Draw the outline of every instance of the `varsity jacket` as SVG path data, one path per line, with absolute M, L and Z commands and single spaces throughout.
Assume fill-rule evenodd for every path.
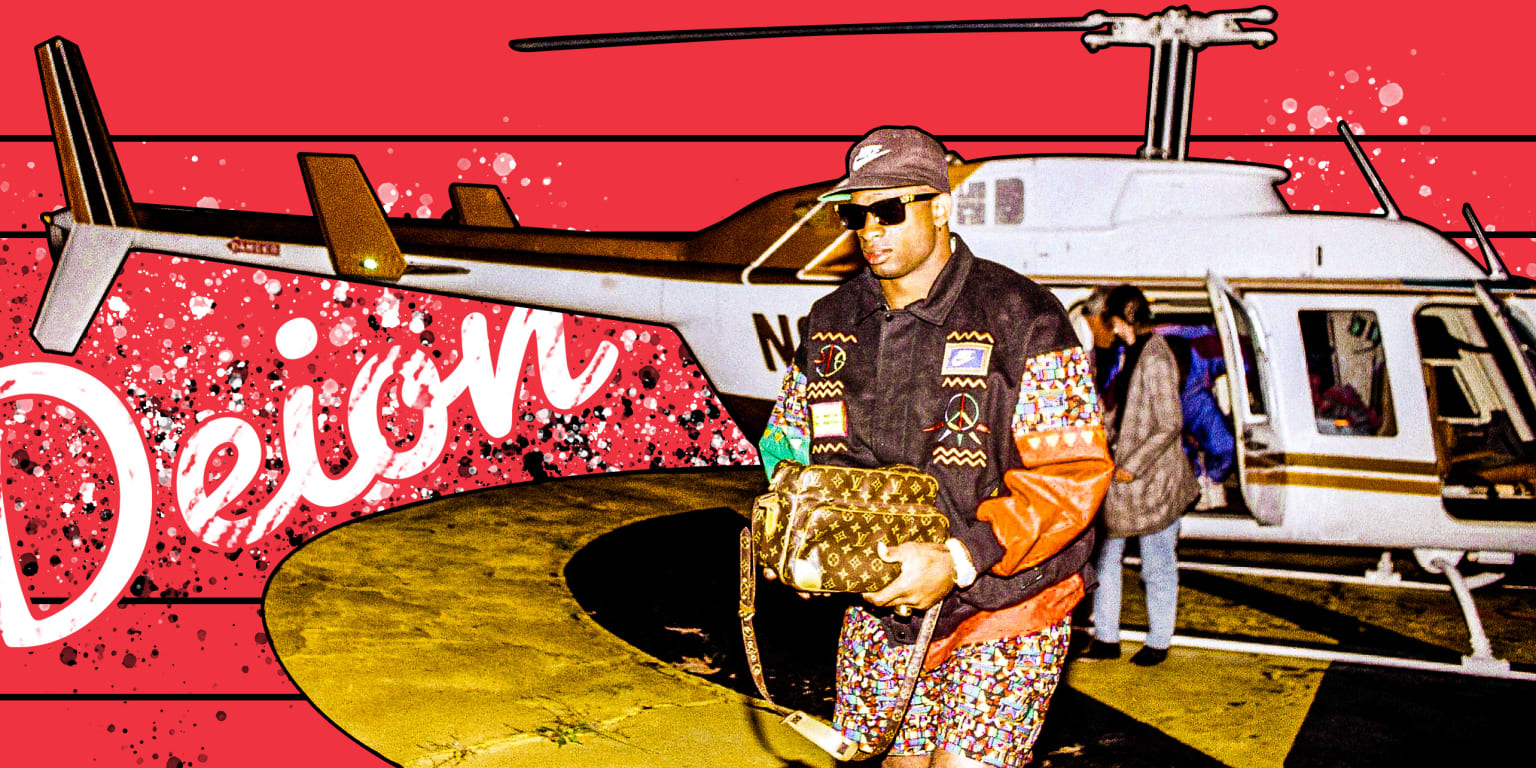
M 1043 287 L 1003 266 L 974 256 L 956 235 L 952 255 L 925 298 L 900 310 L 887 309 L 876 279 L 867 270 L 816 302 L 760 445 L 767 473 L 783 458 L 840 466 L 875 467 L 901 463 L 919 467 L 939 479 L 938 507 L 949 519 L 950 535 L 962 542 L 980 576 L 969 588 L 952 590 L 944 601 L 936 637 L 944 637 L 971 615 L 1015 605 L 1077 572 L 1091 584 L 1092 521 L 1112 471 L 1089 362 L 1059 302 Z M 876 610 L 894 642 L 915 641 L 917 621 Z

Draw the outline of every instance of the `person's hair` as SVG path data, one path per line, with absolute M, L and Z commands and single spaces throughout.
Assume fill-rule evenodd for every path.
M 1122 284 L 1111 290 L 1104 301 L 1104 308 L 1100 315 L 1101 319 L 1107 322 L 1113 318 L 1117 317 L 1123 320 L 1139 331 L 1151 325 L 1151 313 L 1148 301 L 1140 289 L 1132 285 Z
M 1104 317 L 1107 300 L 1111 290 L 1109 286 L 1099 285 L 1094 287 L 1088 296 L 1083 300 L 1082 311 L 1084 316 L 1102 320 Z

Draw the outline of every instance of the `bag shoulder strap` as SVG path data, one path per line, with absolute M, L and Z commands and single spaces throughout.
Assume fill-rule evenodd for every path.
M 783 722 L 837 759 L 848 762 L 861 754 L 867 757 L 882 753 L 892 744 L 905 718 L 930 644 L 938 622 L 942 600 L 926 610 L 916 641 L 904 670 L 896 700 L 896 712 L 876 739 L 863 745 L 848 739 L 840 732 L 806 713 L 789 709 L 774 703 L 768 691 L 754 626 L 756 585 L 756 560 L 751 526 L 742 530 L 739 541 L 740 557 L 740 581 L 738 612 L 750 673 L 757 688 L 765 701 L 777 712 L 788 713 Z

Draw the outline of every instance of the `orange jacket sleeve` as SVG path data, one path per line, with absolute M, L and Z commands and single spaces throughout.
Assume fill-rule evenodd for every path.
M 1040 564 L 1066 546 L 1091 524 L 1110 482 L 1113 466 L 1106 442 L 1087 352 L 1078 346 L 1040 354 L 1026 361 L 1011 427 L 1021 466 L 1006 470 L 999 494 L 980 503 L 976 518 L 989 524 L 1004 553 L 990 571 L 1004 577 Z

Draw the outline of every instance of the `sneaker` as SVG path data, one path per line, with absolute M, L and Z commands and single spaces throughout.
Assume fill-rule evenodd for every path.
M 1164 648 L 1156 648 L 1149 646 L 1144 646 L 1131 657 L 1130 662 L 1138 666 L 1147 667 L 1153 666 L 1161 663 L 1168 657 L 1168 649 Z
M 1112 660 L 1121 658 L 1121 648 L 1119 642 L 1109 643 L 1094 639 L 1089 644 L 1086 650 L 1082 653 L 1081 658 L 1089 660 Z

